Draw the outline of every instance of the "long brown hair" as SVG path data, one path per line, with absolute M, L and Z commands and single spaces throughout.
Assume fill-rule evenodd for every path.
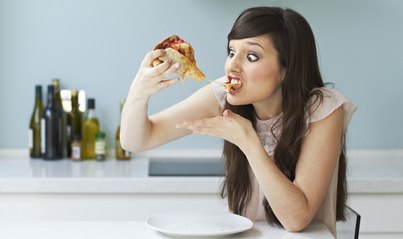
M 276 124 L 272 127 L 282 127 L 281 135 L 277 140 L 277 145 L 274 152 L 273 159 L 278 168 L 293 182 L 295 175 L 295 169 L 301 149 L 301 143 L 307 131 L 306 124 L 306 113 L 311 105 L 307 105 L 311 96 L 320 101 L 323 97 L 320 91 L 313 88 L 318 87 L 323 87 L 324 85 L 319 69 L 315 42 L 313 33 L 307 21 L 299 14 L 293 10 L 274 7 L 255 7 L 243 11 L 235 22 L 231 31 L 228 35 L 228 45 L 230 40 L 247 38 L 265 35 L 269 36 L 274 47 L 277 51 L 280 65 L 286 72 L 281 86 L 283 99 L 282 104 L 282 111 L 283 115 L 281 125 Z M 248 171 L 248 162 L 244 153 L 235 145 L 225 140 L 223 151 L 223 155 L 226 160 L 226 174 L 221 193 L 222 198 L 227 197 L 230 210 L 237 214 L 243 213 L 251 197 L 251 184 Z M 336 220 L 344 220 L 344 206 L 346 199 L 346 177 L 345 146 L 343 142 L 339 163 L 336 215 Z M 256 128 L 256 116 L 252 104 L 237 106 L 232 105 L 227 102 L 225 108 L 230 110 L 250 120 Z M 281 225 L 265 197 L 263 204 L 265 209 L 266 219 L 269 223 Z

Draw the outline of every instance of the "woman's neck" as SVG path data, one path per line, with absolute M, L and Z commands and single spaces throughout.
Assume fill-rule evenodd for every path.
M 253 104 L 256 116 L 259 120 L 268 120 L 273 118 L 279 115 L 282 111 L 282 95 L 281 90 L 280 88 L 277 92 L 270 97 L 265 99 L 265 100 L 254 103 Z

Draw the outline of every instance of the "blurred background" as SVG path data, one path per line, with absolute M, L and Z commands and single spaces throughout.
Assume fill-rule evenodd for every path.
M 46 87 L 53 78 L 60 78 L 62 89 L 85 89 L 87 97 L 96 98 L 96 109 L 101 128 L 106 134 L 108 148 L 114 148 L 114 134 L 119 122 L 119 101 L 125 98 L 132 80 L 144 56 L 161 40 L 172 34 L 177 34 L 192 44 L 195 50 L 199 68 L 212 80 L 222 76 L 226 54 L 227 35 L 239 13 L 249 7 L 262 5 L 292 8 L 302 14 L 310 23 L 316 38 L 321 70 L 325 81 L 330 82 L 357 105 L 358 109 L 351 123 L 347 139 L 347 146 L 351 149 L 396 149 L 403 148 L 403 38 L 403 1 L 395 0 L 336 1 L 324 0 L 286 1 L 197 0 L 145 1 L 115 0 L 0 0 L 0 148 L 11 149 L 28 148 L 28 126 L 34 105 L 36 84 L 42 84 L 44 93 L 43 101 L 46 106 Z M 157 112 L 185 98 L 208 82 L 197 83 L 189 80 L 161 92 L 153 98 L 150 104 L 150 113 Z M 205 136 L 190 136 L 160 147 L 166 149 L 219 149 L 223 145 L 221 140 Z

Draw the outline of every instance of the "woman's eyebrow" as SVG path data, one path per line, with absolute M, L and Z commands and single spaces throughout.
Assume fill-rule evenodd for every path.
M 257 46 L 263 49 L 264 51 L 264 47 L 260 44 L 256 42 L 247 42 L 248 45 Z

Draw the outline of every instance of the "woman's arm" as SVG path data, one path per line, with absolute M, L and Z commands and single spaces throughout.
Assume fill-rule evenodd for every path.
M 186 119 L 193 120 L 210 117 L 220 114 L 220 108 L 214 94 L 212 87 L 207 85 L 197 91 L 188 98 L 177 104 L 152 116 L 148 116 L 148 105 L 150 97 L 160 90 L 170 86 L 177 82 L 178 78 L 167 80 L 164 79 L 176 71 L 175 65 L 167 61 L 156 67 L 151 66 L 152 61 L 164 54 L 164 51 L 158 50 L 146 55 L 136 76 L 132 83 L 122 112 L 120 140 L 123 148 L 127 150 L 136 152 L 146 150 L 163 144 L 191 133 L 183 129 L 177 129 L 174 125 Z
M 309 224 L 319 208 L 328 189 L 332 175 L 340 154 L 343 128 L 343 116 L 344 112 L 343 107 L 340 107 L 324 119 L 310 124 L 309 129 L 309 134 L 304 138 L 301 149 L 299 160 L 296 166 L 295 180 L 292 182 L 280 171 L 273 161 L 267 154 L 257 134 L 248 120 L 238 115 L 227 110 L 222 117 L 214 117 L 214 118 L 182 123 L 184 124 L 180 125 L 197 133 L 210 135 L 223 138 L 237 145 L 245 154 L 258 181 L 263 190 L 265 195 L 277 217 L 285 228 L 290 231 L 298 231 L 302 230 Z
M 273 161 L 260 146 L 258 150 L 250 144 L 247 144 L 242 147 L 258 180 L 273 211 L 279 220 L 286 229 L 290 231 L 300 231 L 307 227 L 317 212 L 327 192 L 332 176 L 340 155 L 343 129 L 343 116 L 344 112 L 343 107 L 339 107 L 337 110 L 324 119 L 310 124 L 309 129 L 309 134 L 303 139 L 300 155 L 296 168 L 294 181 L 292 182 L 280 171 Z M 255 139 L 257 144 L 259 139 Z

